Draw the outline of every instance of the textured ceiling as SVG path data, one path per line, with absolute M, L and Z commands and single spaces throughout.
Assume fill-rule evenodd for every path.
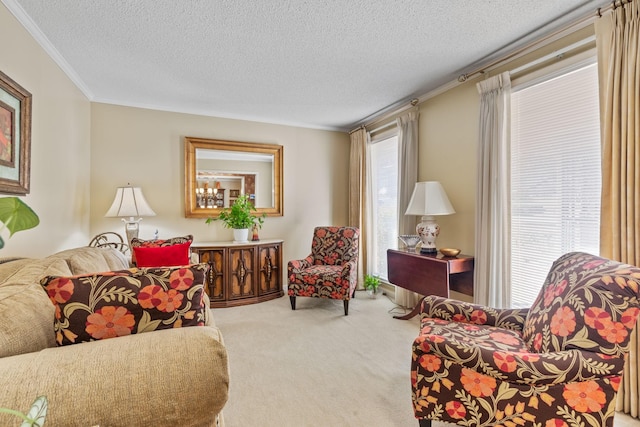
M 324 129 L 349 130 L 366 118 L 390 105 L 422 95 L 456 79 L 459 74 L 513 48 L 513 43 L 522 44 L 585 16 L 594 14 L 597 8 L 611 2 L 600 0 L 305 0 L 1 0 L 92 101 L 172 111 Z

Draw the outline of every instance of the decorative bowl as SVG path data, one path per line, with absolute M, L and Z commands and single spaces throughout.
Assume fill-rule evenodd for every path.
M 458 255 L 461 251 L 460 249 L 448 248 L 441 248 L 440 251 L 444 256 L 450 257 L 454 257 Z
M 414 251 L 417 245 L 421 240 L 421 239 L 419 235 L 398 235 L 399 239 L 403 242 L 406 247 L 407 252 L 408 251 Z

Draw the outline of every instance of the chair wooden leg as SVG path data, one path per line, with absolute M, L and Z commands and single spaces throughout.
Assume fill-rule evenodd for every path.
M 346 317 L 348 314 L 348 312 L 349 300 L 344 300 L 344 311 Z
M 422 427 L 431 427 L 432 423 L 432 420 L 428 419 L 419 419 L 419 426 Z
M 290 296 L 290 301 L 292 310 L 295 310 L 296 308 L 296 297 L 294 296 Z

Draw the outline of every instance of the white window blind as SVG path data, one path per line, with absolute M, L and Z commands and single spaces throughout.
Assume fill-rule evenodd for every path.
M 397 135 L 379 140 L 374 140 L 371 146 L 371 152 L 372 199 L 371 203 L 372 213 L 372 230 L 371 234 L 373 251 L 370 265 L 374 267 L 370 274 L 376 275 L 385 280 L 388 279 L 386 253 L 388 248 L 395 248 L 397 244 L 398 228 L 397 204 L 398 200 L 397 192 L 398 182 L 398 146 Z
M 512 218 L 512 272 L 511 307 L 529 307 L 537 296 L 553 261 L 563 254 L 572 251 L 583 251 L 598 255 L 601 178 L 601 165 L 597 65 L 592 63 L 586 66 L 555 74 L 543 81 L 533 82 L 522 88 L 514 87 L 511 100 L 512 127 L 511 132 Z

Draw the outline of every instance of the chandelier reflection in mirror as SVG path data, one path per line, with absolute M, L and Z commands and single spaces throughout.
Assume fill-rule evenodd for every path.
M 198 182 L 198 185 L 195 191 L 196 193 L 196 203 L 199 208 L 204 208 L 213 209 L 218 207 L 216 201 L 218 193 L 219 187 L 219 182 L 216 184 L 215 180 L 211 186 L 207 180 L 203 182 Z

